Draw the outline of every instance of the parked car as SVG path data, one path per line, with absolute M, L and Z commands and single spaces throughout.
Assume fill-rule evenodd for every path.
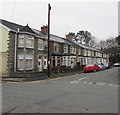
M 120 63 L 114 63 L 114 67 L 116 67 L 120 66 Z
M 102 63 L 97 63 L 96 66 L 97 64 L 100 68 L 100 70 L 105 70 L 106 68 L 104 64 Z
M 88 64 L 90 65 L 85 65 L 87 66 L 83 67 L 83 71 L 85 72 L 94 71 L 95 72 L 100 70 L 100 67 L 98 65 L 94 64 Z

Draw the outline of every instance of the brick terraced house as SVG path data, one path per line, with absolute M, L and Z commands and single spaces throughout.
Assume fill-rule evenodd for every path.
M 0 52 L 0 63 L 1 67 L 0 74 L 2 76 L 6 75 L 13 76 L 24 76 L 26 77 L 32 75 L 40 75 L 40 73 L 46 73 L 47 69 L 47 47 L 48 49 L 47 40 L 47 34 L 48 30 L 47 26 L 45 26 L 41 27 L 41 31 L 29 27 L 28 25 L 24 26 L 15 23 L 0 19 L 0 40 L 1 38 L 0 47 L 1 45 Z M 51 57 L 50 55 L 51 65 L 51 73 L 54 72 L 63 72 L 66 70 L 75 70 L 75 69 L 87 64 L 97 63 L 101 62 L 105 63 L 109 62 L 109 55 L 105 53 L 98 49 L 88 46 L 84 46 L 86 45 L 76 43 L 66 38 L 64 38 L 54 35 L 50 34 L 50 51 Z

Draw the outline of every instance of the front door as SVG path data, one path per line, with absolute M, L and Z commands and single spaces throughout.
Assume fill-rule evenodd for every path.
M 46 71 L 47 67 L 47 57 L 45 55 L 44 60 L 44 68 Z
M 41 72 L 42 72 L 42 56 L 40 55 L 38 55 L 38 71 Z

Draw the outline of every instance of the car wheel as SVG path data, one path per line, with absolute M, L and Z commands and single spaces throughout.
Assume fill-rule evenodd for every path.
M 94 72 L 96 72 L 96 69 L 94 69 Z

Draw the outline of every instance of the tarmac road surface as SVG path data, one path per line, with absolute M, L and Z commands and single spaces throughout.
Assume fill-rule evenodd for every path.
M 2 83 L 2 112 L 5 113 L 118 113 L 118 86 L 119 88 L 118 81 L 118 67 L 115 67 L 110 69 L 102 71 L 78 74 L 67 77 L 41 81 L 36 82 L 22 83 Z

